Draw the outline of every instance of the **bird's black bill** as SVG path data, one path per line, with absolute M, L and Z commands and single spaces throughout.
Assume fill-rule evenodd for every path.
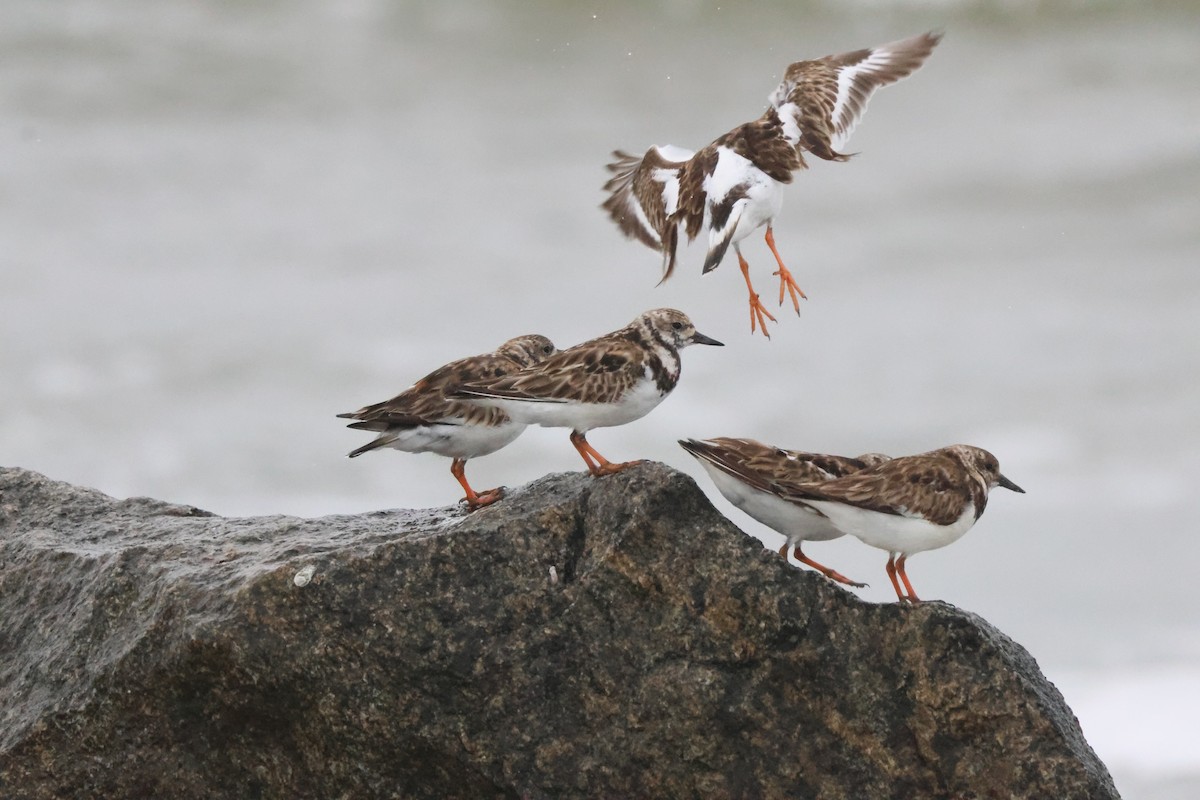
M 1020 493 L 1026 493 L 1023 489 L 1002 475 L 999 475 L 998 481 L 998 485 L 1009 490 Z
M 706 336 L 696 331 L 691 338 L 691 343 L 718 346 L 724 346 L 722 342 L 716 340 Z

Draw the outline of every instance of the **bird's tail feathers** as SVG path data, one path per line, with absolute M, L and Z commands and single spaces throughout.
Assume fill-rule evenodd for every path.
M 348 458 L 354 458 L 365 453 L 378 448 L 386 446 L 397 440 L 398 436 L 394 435 L 385 434 L 380 436 L 368 443 L 348 453 Z
M 660 286 L 672 276 L 677 262 L 676 254 L 678 241 L 679 224 L 670 224 L 664 232 L 662 245 L 663 261 L 663 274 L 656 286 Z
M 737 228 L 737 219 L 728 225 L 720 239 L 713 243 L 710 239 L 710 247 L 706 257 L 702 271 L 705 274 L 715 269 L 722 261 L 731 243 Z

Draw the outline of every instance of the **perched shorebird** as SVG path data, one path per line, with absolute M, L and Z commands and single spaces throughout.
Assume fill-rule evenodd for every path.
M 740 125 L 696 152 L 672 146 L 652 146 L 641 158 L 618 150 L 608 168 L 614 175 L 603 188 L 611 195 L 602 205 L 625 235 L 663 253 L 663 281 L 673 274 L 681 225 L 690 241 L 707 231 L 708 249 L 702 272 L 716 269 L 732 243 L 749 292 L 751 331 L 759 326 L 767 337 L 766 320 L 775 321 L 754 290 L 739 242 L 765 224 L 765 239 L 778 264 L 780 306 L 788 294 L 798 314 L 800 297 L 805 297 L 776 249 L 772 225 L 782 206 L 783 186 L 791 182 L 795 171 L 806 167 L 804 152 L 829 161 L 847 161 L 852 155 L 839 152 L 864 112 L 870 97 L 877 89 L 900 80 L 919 68 L 942 37 L 933 32 L 880 46 L 791 64 L 777 88 L 769 96 L 770 106 L 760 119 Z
M 356 420 L 349 428 L 377 432 L 379 437 L 347 454 L 352 458 L 372 450 L 385 447 L 413 453 L 430 452 L 452 458 L 451 472 L 465 490 L 468 507 L 472 510 L 492 503 L 503 497 L 503 488 L 496 488 L 476 493 L 465 478 L 465 463 L 470 458 L 490 454 L 512 442 L 522 433 L 526 426 L 509 418 L 503 411 L 445 397 L 444 392 L 448 386 L 476 379 L 501 377 L 540 363 L 558 351 L 552 342 L 541 335 L 527 335 L 508 340 L 494 352 L 456 360 L 437 369 L 392 399 L 336 416 Z
M 449 391 L 447 395 L 502 410 L 517 422 L 571 429 L 570 440 L 594 476 L 614 473 L 640 462 L 613 463 L 608 461 L 587 442 L 586 435 L 591 429 L 624 425 L 648 414 L 675 388 L 681 372 L 680 349 L 692 344 L 719 345 L 723 344 L 698 332 L 685 314 L 673 309 L 659 309 L 645 312 L 626 327 L 562 351 L 539 364 L 510 375 L 471 381 Z
M 678 443 L 704 467 L 723 496 L 741 511 L 787 537 L 779 552 L 786 560 L 789 546 L 797 560 L 816 569 L 837 582 L 856 587 L 864 586 L 813 560 L 802 553 L 801 544 L 806 541 L 825 541 L 841 537 L 843 532 L 834 527 L 827 518 L 810 506 L 783 500 L 780 493 L 793 484 L 821 482 L 845 476 L 884 462 L 889 457 L 879 454 L 866 454 L 853 458 L 789 450 L 764 444 L 752 439 L 721 437 L 707 440 L 682 440 Z
M 985 450 L 967 445 L 954 445 L 918 455 L 896 458 L 849 475 L 827 481 L 788 486 L 781 495 L 788 501 L 812 507 L 821 513 L 839 530 L 872 546 L 890 552 L 886 570 L 900 601 L 920 602 L 905 572 L 905 559 L 915 553 L 944 547 L 958 540 L 975 524 L 986 508 L 989 490 L 997 486 L 1021 493 L 1025 491 L 1000 473 L 997 458 Z M 902 591 L 896 575 L 902 580 L 907 593 Z

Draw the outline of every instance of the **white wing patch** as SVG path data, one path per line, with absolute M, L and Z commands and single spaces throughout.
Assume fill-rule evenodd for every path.
M 692 151 L 672 145 L 659 146 L 655 144 L 655 148 L 664 159 L 681 163 L 690 160 L 695 153 Z
M 662 184 L 662 196 L 665 214 L 669 217 L 678 210 L 679 194 L 680 187 L 677 169 L 658 169 L 653 174 L 653 179 Z
M 638 224 L 651 239 L 652 239 L 661 247 L 661 239 L 658 233 L 651 224 L 641 204 L 631 192 L 628 196 L 627 206 L 632 212 Z
M 746 181 L 750 170 L 755 169 L 750 161 L 727 147 L 717 147 L 718 158 L 713 173 L 704 179 L 703 187 L 710 205 L 718 204 L 736 187 Z
M 795 146 L 799 143 L 802 132 L 799 124 L 800 110 L 796 104 L 791 102 L 787 102 L 782 105 L 777 107 L 778 111 L 778 115 L 782 123 L 784 136 L 791 145 Z
M 898 53 L 887 44 L 871 51 L 867 58 L 856 64 L 841 68 L 838 72 L 838 88 L 836 100 L 831 115 L 834 132 L 834 149 L 841 149 L 849 139 L 858 122 L 865 112 L 869 99 L 877 89 L 898 80 L 897 76 L 882 77 L 881 73 L 886 73 L 888 69 L 894 67 L 898 57 L 906 57 L 906 53 Z M 894 45 L 910 45 L 908 41 L 894 43 Z M 859 95 L 854 103 L 850 102 L 855 94 Z

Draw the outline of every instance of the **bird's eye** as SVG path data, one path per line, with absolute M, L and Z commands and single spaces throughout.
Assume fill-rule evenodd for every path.
M 542 352 L 546 354 L 551 354 L 553 351 L 553 345 L 547 345 L 543 347 Z
M 676 330 L 680 330 L 683 328 L 683 324 L 681 322 L 675 321 L 677 322 L 672 323 L 672 328 Z

